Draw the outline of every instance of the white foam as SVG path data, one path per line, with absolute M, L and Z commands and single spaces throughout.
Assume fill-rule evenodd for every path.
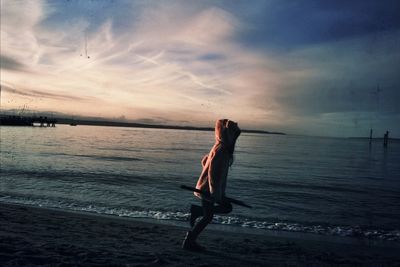
M 400 230 L 389 231 L 373 229 L 365 229 L 355 226 L 334 226 L 312 225 L 303 225 L 298 223 L 278 222 L 272 222 L 251 220 L 247 218 L 241 218 L 233 216 L 220 216 L 216 215 L 212 222 L 216 224 L 229 225 L 241 227 L 283 231 L 296 232 L 312 233 L 324 235 L 342 236 L 394 241 L 400 241 Z M 80 211 L 125 217 L 136 218 L 148 218 L 160 220 L 164 220 L 187 221 L 189 217 L 189 213 L 177 211 L 136 210 L 132 210 L 124 208 L 113 208 L 90 204 L 86 205 L 71 202 L 61 201 L 57 201 L 46 199 L 33 199 L 20 197 L 4 196 L 0 196 L 0 202 L 18 204 L 37 206 L 47 208 L 54 208 L 66 210 Z

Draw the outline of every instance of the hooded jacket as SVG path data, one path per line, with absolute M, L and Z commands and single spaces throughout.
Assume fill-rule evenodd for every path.
M 211 193 L 211 195 L 216 202 L 220 202 L 224 198 L 226 186 L 228 171 L 231 159 L 231 152 L 236 140 L 240 133 L 240 129 L 235 122 L 225 119 L 216 120 L 215 129 L 215 143 L 209 153 L 203 157 L 202 162 L 203 169 L 197 182 L 196 188 L 203 191 Z M 201 194 L 195 192 L 196 197 L 202 198 Z

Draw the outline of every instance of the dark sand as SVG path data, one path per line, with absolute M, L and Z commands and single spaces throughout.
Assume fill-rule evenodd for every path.
M 397 243 L 393 246 L 383 247 L 379 246 L 347 244 L 318 240 L 312 240 L 266 235 L 237 234 L 207 229 L 199 239 L 199 243 L 208 247 L 208 251 L 203 253 L 188 252 L 181 249 L 181 243 L 187 229 L 183 227 L 152 223 L 126 218 L 122 218 L 44 209 L 18 205 L 0 204 L 0 266 L 21 266 L 38 265 L 61 266 L 220 266 L 400 266 L 400 255 Z

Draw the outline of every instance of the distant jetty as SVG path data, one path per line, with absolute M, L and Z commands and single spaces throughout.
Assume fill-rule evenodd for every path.
M 34 126 L 35 123 L 39 124 L 40 127 L 55 127 L 57 120 L 52 118 L 42 117 L 43 116 L 38 117 L 34 116 L 34 117 L 23 116 L 11 115 L 4 115 L 0 116 L 0 125 L 3 126 Z

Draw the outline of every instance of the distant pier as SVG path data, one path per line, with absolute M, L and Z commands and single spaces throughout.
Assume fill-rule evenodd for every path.
M 37 116 L 30 117 L 26 116 L 8 115 L 6 116 L 0 116 L 0 125 L 9 126 L 35 126 L 35 124 L 39 124 L 40 127 L 55 127 L 57 120 L 52 118 L 49 118 L 41 116 L 37 117 Z

